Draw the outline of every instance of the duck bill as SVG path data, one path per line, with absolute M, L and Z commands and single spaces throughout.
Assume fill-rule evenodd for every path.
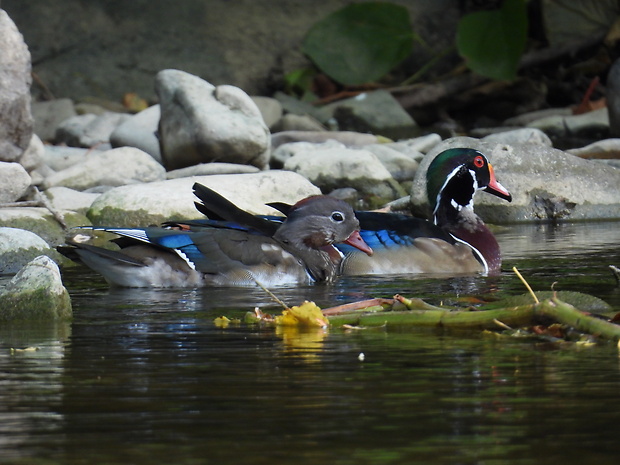
M 511 202 L 512 197 L 508 190 L 497 181 L 494 172 L 493 168 L 490 163 L 488 165 L 490 177 L 490 180 L 488 184 L 483 190 L 498 197 Z
M 356 248 L 370 256 L 373 254 L 373 251 L 362 238 L 359 231 L 354 231 L 347 239 L 342 242 Z

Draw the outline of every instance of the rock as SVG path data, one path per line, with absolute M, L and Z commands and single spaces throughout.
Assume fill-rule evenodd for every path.
M 213 162 L 211 163 L 204 163 L 167 172 L 166 175 L 167 179 L 173 179 L 185 177 L 209 175 L 226 174 L 254 173 L 260 171 L 257 167 L 253 166 L 228 163 L 221 163 Z
M 22 35 L 6 12 L 0 8 L 0 116 L 0 161 L 13 162 L 18 160 L 29 145 L 33 132 L 33 121 L 30 108 L 31 97 L 30 86 L 32 82 L 31 73 L 31 57 Z
M 45 180 L 44 185 L 45 189 L 56 186 L 63 186 L 78 190 L 83 190 L 101 185 L 116 186 L 141 182 L 151 182 L 165 179 L 165 169 L 149 155 L 138 149 L 131 147 L 122 147 L 99 153 L 89 154 L 79 163 L 56 173 Z
M 196 76 L 177 70 L 165 70 L 158 73 L 156 79 L 156 90 L 160 100 L 161 116 L 159 129 L 164 165 L 170 170 L 181 168 L 200 163 L 216 161 L 252 165 L 264 170 L 268 165 L 270 144 L 269 131 L 258 109 L 250 97 L 237 87 L 225 85 L 216 87 Z
M 14 163 L 0 162 L 0 204 L 5 203 L 9 203 L 17 201 L 25 195 L 31 183 L 31 178 L 24 168 L 18 163 Z
M 14 208 L 4 208 L 0 209 L 0 227 L 11 227 L 31 231 L 43 239 L 51 246 L 56 246 L 65 243 L 65 232 L 61 226 L 48 209 L 40 207 L 18 207 Z M 77 226 L 82 226 L 89 225 L 90 221 L 86 217 L 75 212 L 65 210 L 60 212 L 63 216 L 69 228 Z
M 607 138 L 609 133 L 609 118 L 607 108 L 601 109 L 577 115 L 561 116 L 553 116 L 534 121 L 528 124 L 528 127 L 536 128 L 546 133 L 554 142 L 559 141 L 553 145 L 561 146 L 562 142 L 567 140 L 571 143 L 576 140 L 580 142 Z
M 300 115 L 289 113 L 283 116 L 276 125 L 272 128 L 272 132 L 299 131 L 325 131 L 328 129 L 319 120 L 309 115 Z
M 128 146 L 137 148 L 149 154 L 157 161 L 162 163 L 162 159 L 157 131 L 161 113 L 159 105 L 154 105 L 130 117 L 115 128 L 110 135 L 110 142 L 113 147 L 119 147 Z
M 301 116 L 308 116 L 320 122 L 325 116 L 320 109 L 310 103 L 279 91 L 275 92 L 273 97 L 279 101 L 285 114 L 293 114 Z
M 606 94 L 607 106 L 609 114 L 610 134 L 611 137 L 620 137 L 620 57 L 612 65 L 608 73 L 606 85 Z
M 33 134 L 31 141 L 28 147 L 24 152 L 20 158 L 18 162 L 29 172 L 40 166 L 43 162 L 43 156 L 45 152 L 45 147 L 43 143 L 39 137 L 35 134 Z
M 620 138 L 612 138 L 598 141 L 583 147 L 566 150 L 569 153 L 584 158 L 620 158 Z
M 387 168 L 391 175 L 395 180 L 400 182 L 412 180 L 419 165 L 417 161 L 411 157 L 404 154 L 390 147 L 389 144 L 375 144 L 364 146 L 364 149 L 369 151 L 376 155 L 382 164 Z
M 96 150 L 84 148 L 62 146 L 44 145 L 45 151 L 42 157 L 44 163 L 54 171 L 61 171 L 82 162 L 86 159 L 86 155 L 102 154 L 106 150 Z
M 378 90 L 372 92 L 364 93 L 352 98 L 326 105 L 322 109 L 323 117 L 321 121 L 325 122 L 331 118 L 335 118 L 339 130 L 365 132 L 380 135 L 395 140 L 412 138 L 419 134 L 419 128 L 414 120 L 402 107 L 389 91 L 383 90 Z
M 272 134 L 271 139 L 272 148 L 276 148 L 284 144 L 294 142 L 301 142 L 322 143 L 331 140 L 336 141 L 346 146 L 361 146 L 373 144 L 381 142 L 381 138 L 371 134 L 361 133 L 350 131 L 285 131 Z
M 488 135 L 481 140 L 492 142 L 508 144 L 515 144 L 528 143 L 545 145 L 550 147 L 554 146 L 551 140 L 542 130 L 535 128 L 521 128 Z
M 105 148 L 110 146 L 110 135 L 116 127 L 130 118 L 130 115 L 112 112 L 106 112 L 100 115 L 96 115 L 91 113 L 75 116 L 64 121 L 58 126 L 55 139 L 56 143 L 64 143 L 70 146 L 77 147 L 84 147 L 88 148 L 93 147 Z
M 62 98 L 48 101 L 33 102 L 31 106 L 32 113 L 34 120 L 34 131 L 37 136 L 44 141 L 53 142 L 56 137 L 56 130 L 61 123 L 77 115 L 75 110 L 73 100 L 66 98 Z
M 410 154 L 414 156 L 418 153 L 426 153 L 442 141 L 441 135 L 433 133 L 422 136 L 391 143 L 390 146 L 396 150 L 406 154 Z
M 412 189 L 411 200 L 416 207 L 422 206 L 428 215 L 425 175 L 431 160 L 441 151 L 454 147 L 472 147 L 487 155 L 495 170 L 496 178 L 512 193 L 513 201 L 509 203 L 483 192 L 475 195 L 476 211 L 486 222 L 497 223 L 549 220 L 553 221 L 620 218 L 620 170 L 592 161 L 582 159 L 557 149 L 537 144 L 522 144 L 506 145 L 464 137 L 457 137 L 445 141 L 426 155 L 417 172 Z
M 319 145 L 304 143 L 288 144 L 279 148 L 280 151 L 288 147 L 294 154 L 284 162 L 284 169 L 297 172 L 319 187 L 326 193 L 341 187 L 351 187 L 366 195 L 371 195 L 390 200 L 403 195 L 402 190 L 386 168 L 372 152 L 366 150 L 352 149 L 333 141 L 328 143 Z
M 93 202 L 101 195 L 97 193 L 88 193 L 79 191 L 65 187 L 59 186 L 47 189 L 44 193 L 48 198 L 52 206 L 57 210 L 70 210 L 85 215 L 90 208 Z
M 279 122 L 283 115 L 283 111 L 282 106 L 278 100 L 274 98 L 261 96 L 252 96 L 251 98 L 259 110 L 265 123 L 270 130 Z
M 214 189 L 240 207 L 256 214 L 279 214 L 274 210 L 264 204 L 275 201 L 293 203 L 308 196 L 319 194 L 320 190 L 306 179 L 295 173 L 288 171 L 271 170 L 252 174 L 218 175 L 183 178 L 151 183 L 125 186 L 114 188 L 100 196 L 93 204 L 88 214 L 93 224 L 131 227 L 157 225 L 165 221 L 201 218 L 202 216 L 194 207 L 195 197 L 192 190 L 193 183 L 198 182 Z
M 550 117 L 561 117 L 570 116 L 573 114 L 571 108 L 552 108 L 548 109 L 544 109 L 525 113 L 509 118 L 504 121 L 504 126 L 526 126 L 535 121 L 541 120 Z
M 70 319 L 72 315 L 72 309 L 69 294 L 62 282 L 60 272 L 55 262 L 47 256 L 43 255 L 37 257 L 20 270 L 11 280 L 6 287 L 0 294 L 0 321 L 27 320 L 43 320 Z
M 5 274 L 15 274 L 24 266 L 33 259 L 38 256 L 43 254 L 50 255 L 57 255 L 56 251 L 51 249 L 47 243 L 41 238 L 35 234 L 29 231 L 21 229 L 6 227 L 0 227 L 0 275 Z

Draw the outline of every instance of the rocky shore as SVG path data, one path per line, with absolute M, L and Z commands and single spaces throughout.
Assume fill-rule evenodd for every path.
M 215 189 L 246 210 L 259 214 L 276 213 L 264 204 L 275 201 L 290 202 L 320 192 L 341 197 L 360 210 L 381 207 L 424 214 L 427 205 L 423 173 L 433 157 L 450 146 L 474 147 L 488 156 L 500 181 L 512 192 L 514 200 L 509 204 L 489 196 L 477 198 L 477 211 L 488 223 L 620 219 L 620 169 L 615 157 L 620 150 L 620 139 L 611 139 L 608 108 L 575 115 L 566 107 L 512 118 L 502 126 L 454 137 L 423 131 L 387 90 L 378 90 L 317 108 L 283 95 L 252 97 L 236 86 L 216 86 L 182 70 L 160 70 L 153 83 L 160 103 L 134 114 L 116 108 L 81 104 L 65 99 L 31 103 L 29 91 L 31 80 L 29 51 L 11 19 L 0 9 L 0 44 L 15 53 L 0 55 L 0 151 L 0 274 L 16 274 L 5 290 L 0 289 L 0 319 L 69 317 L 71 307 L 54 262 L 62 260 L 54 248 L 64 242 L 72 227 L 84 225 L 147 226 L 169 220 L 198 218 L 191 187 L 196 181 Z M 553 147 L 552 139 L 589 135 L 592 144 L 563 151 Z M 47 290 L 44 298 L 55 302 L 34 309 L 21 291 Z M 27 270 L 44 269 L 45 280 Z M 20 316 L 19 308 L 31 308 Z

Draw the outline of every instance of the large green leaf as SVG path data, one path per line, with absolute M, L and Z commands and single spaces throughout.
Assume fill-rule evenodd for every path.
M 381 78 L 411 53 L 414 37 L 407 9 L 390 3 L 370 2 L 349 5 L 335 12 L 313 26 L 304 39 L 301 50 L 326 74 L 335 80 L 346 85 L 359 85 Z
M 527 31 L 526 0 L 504 0 L 501 8 L 497 10 L 472 13 L 465 16 L 459 22 L 457 33 L 457 46 L 460 54 L 465 58 L 470 69 L 484 76 L 500 80 L 509 80 L 515 78 L 519 61 L 525 47 Z

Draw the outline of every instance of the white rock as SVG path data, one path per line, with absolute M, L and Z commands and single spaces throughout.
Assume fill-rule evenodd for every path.
M 58 210 L 69 210 L 78 212 L 84 214 L 88 211 L 92 204 L 101 194 L 95 193 L 87 193 L 61 186 L 48 188 L 44 193 L 49 199 L 52 206 Z
M 131 146 L 142 150 L 150 155 L 156 160 L 161 163 L 162 160 L 161 155 L 159 141 L 156 135 L 161 114 L 160 109 L 160 105 L 156 104 L 132 116 L 117 126 L 112 132 L 110 136 L 110 142 L 113 147 Z
M 542 130 L 535 128 L 522 128 L 518 129 L 487 135 L 481 140 L 492 142 L 509 144 L 522 143 L 530 143 L 544 145 L 550 147 L 554 145 L 551 140 Z
M 43 254 L 49 254 L 51 250 L 47 242 L 33 232 L 21 229 L 6 227 L 0 227 L 0 274 L 12 274 L 16 273 L 25 265 L 34 258 Z
M 156 90 L 160 99 L 161 113 L 159 136 L 162 144 L 162 158 L 167 169 L 177 169 L 201 163 L 214 161 L 254 165 L 261 169 L 266 168 L 268 164 L 270 145 L 269 131 L 257 106 L 247 94 L 237 87 L 226 85 L 216 87 L 196 76 L 177 70 L 165 70 L 158 73 L 156 79 Z
M 16 162 L 29 145 L 33 131 L 33 121 L 30 109 L 30 87 L 32 82 L 31 71 L 31 57 L 22 35 L 6 12 L 0 8 L 0 134 L 0 161 Z
M 0 203 L 8 203 L 16 201 L 25 195 L 31 183 L 31 178 L 24 168 L 18 163 L 0 162 Z
M 397 185 L 388 170 L 373 153 L 366 150 L 351 149 L 334 142 L 320 145 L 303 143 L 302 147 L 296 149 L 294 155 L 286 160 L 284 164 L 284 169 L 297 172 L 321 188 L 324 193 L 342 187 L 352 187 L 363 193 L 376 195 L 386 198 L 394 198 L 400 196 L 401 192 L 394 192 Z
M 44 183 L 45 189 L 56 186 L 63 186 L 78 190 L 82 190 L 101 185 L 118 186 L 140 182 L 151 182 L 165 179 L 165 169 L 149 155 L 138 149 L 131 147 L 123 147 L 100 153 L 87 154 L 83 161 L 53 175 L 47 178 Z
M 88 215 L 94 224 L 114 225 L 132 227 L 158 224 L 169 219 L 175 220 L 201 218 L 202 214 L 195 209 L 194 202 L 197 200 L 193 193 L 192 187 L 195 182 L 203 184 L 215 190 L 241 208 L 255 214 L 278 214 L 277 211 L 264 204 L 271 202 L 280 202 L 293 203 L 308 196 L 320 194 L 320 190 L 303 177 L 290 171 L 272 170 L 246 174 L 200 176 L 175 179 L 159 182 L 122 186 L 110 190 L 102 195 L 94 202 Z
M 38 167 L 43 163 L 43 156 L 45 152 L 45 147 L 43 143 L 39 137 L 35 134 L 33 134 L 30 144 L 26 150 L 19 159 L 19 163 L 29 172 Z
M 111 134 L 116 127 L 130 118 L 130 115 L 121 113 L 111 112 L 106 112 L 100 115 L 96 115 L 91 113 L 73 117 L 66 120 L 59 125 L 56 132 L 56 143 L 63 142 L 70 146 L 87 148 L 105 144 L 109 144 Z

